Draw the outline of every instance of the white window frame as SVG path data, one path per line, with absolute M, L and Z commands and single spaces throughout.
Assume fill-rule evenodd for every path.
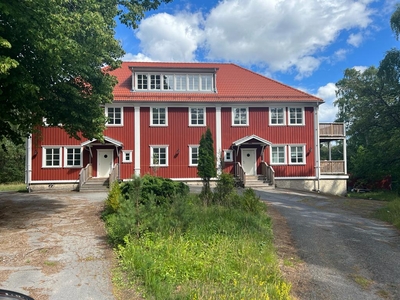
M 160 127 L 164 127 L 168 126 L 168 107 L 153 106 L 151 107 L 150 108 L 150 126 Z M 153 115 L 153 109 L 165 109 L 165 124 L 154 124 Z M 158 112 L 159 117 L 160 116 L 160 112 Z M 160 118 L 159 119 L 160 121 Z
M 233 150 L 228 149 L 224 149 L 223 151 L 224 155 L 224 162 L 233 162 Z M 230 157 L 230 158 L 227 157 L 229 153 Z
M 248 126 L 249 122 L 249 108 L 247 107 L 232 107 L 232 126 Z M 241 110 L 244 109 L 246 110 L 246 122 L 245 124 L 239 123 L 241 124 L 235 124 L 235 120 L 236 110 L 239 110 L 239 121 L 241 121 L 241 117 L 240 119 L 241 114 L 242 114 L 240 110 Z
M 277 106 L 275 107 L 269 107 L 269 125 L 272 126 L 285 126 L 286 124 L 286 109 L 285 107 L 281 107 Z M 274 109 L 282 109 L 283 113 L 283 123 L 272 123 L 273 118 L 272 117 L 272 110 Z M 279 120 L 279 119 L 280 118 L 276 119 Z
M 61 168 L 62 166 L 62 157 L 63 159 L 62 152 L 62 147 L 60 146 L 43 146 L 42 149 L 42 168 Z M 46 159 L 47 153 L 46 153 L 48 149 L 53 149 L 53 150 L 57 149 L 59 152 L 59 160 L 58 158 L 59 163 L 58 165 L 54 165 L 53 163 L 54 159 L 54 153 L 52 153 L 52 165 L 46 165 Z
M 114 123 L 109 123 L 109 121 L 107 121 L 106 126 L 109 127 L 122 127 L 124 123 L 123 117 L 124 115 L 124 111 L 122 106 L 111 106 L 107 105 L 106 107 L 105 105 L 105 114 L 108 118 L 109 116 L 109 109 L 113 109 L 113 112 L 114 116 L 113 121 Z M 115 113 L 115 109 L 120 109 L 120 113 L 121 115 L 120 120 L 120 124 L 115 124 Z
M 82 153 L 82 147 L 78 146 L 65 146 L 64 149 L 64 167 L 67 168 L 82 168 L 83 163 L 82 160 L 83 160 Z M 71 149 L 79 149 L 79 165 L 68 165 L 68 150 Z M 74 156 L 73 161 L 75 161 L 75 150 L 73 154 Z
M 174 86 L 175 78 L 174 74 L 162 74 L 162 89 L 165 91 L 174 91 L 175 89 L 175 84 Z M 171 78 L 172 80 L 172 85 L 171 82 Z M 166 87 L 167 85 L 167 89 Z
M 199 90 L 202 91 L 213 91 L 213 75 L 211 74 L 200 74 Z M 209 89 L 207 88 L 208 86 L 209 88 Z
M 168 165 L 168 150 L 169 146 L 167 145 L 150 145 L 150 166 L 153 167 L 167 167 Z M 160 164 L 160 162 L 157 164 L 155 164 L 153 159 L 154 153 L 154 149 L 157 149 L 155 148 L 159 149 L 164 148 L 165 150 L 165 164 Z
M 292 165 L 304 165 L 306 164 L 306 160 L 305 145 L 303 144 L 295 144 L 291 145 L 288 145 L 289 151 L 288 150 L 289 158 L 289 164 Z M 292 162 L 292 149 L 295 148 L 296 150 L 296 155 L 297 153 L 297 148 L 302 148 L 302 162 L 297 162 L 297 154 L 296 157 L 296 162 Z
M 300 126 L 305 125 L 305 121 L 304 119 L 305 115 L 304 111 L 304 107 L 289 107 L 288 110 L 288 124 L 291 126 Z M 291 113 L 290 109 L 294 109 L 296 110 L 294 120 L 295 118 L 295 122 L 293 124 L 292 122 Z M 296 111 L 300 109 L 301 111 L 301 121 L 302 122 L 298 123 L 297 113 L 299 113 Z
M 148 78 L 150 79 L 150 84 L 148 85 L 148 89 L 153 91 L 154 90 L 161 90 L 163 81 L 163 77 L 162 74 L 149 74 Z
M 194 127 L 205 127 L 206 125 L 206 107 L 190 107 L 188 108 L 189 114 L 189 126 Z M 192 124 L 192 109 L 203 109 L 203 124 L 198 124 L 198 118 L 199 114 L 197 111 L 196 115 L 197 119 L 196 120 L 196 124 Z
M 174 75 L 175 89 L 173 90 L 178 91 L 187 91 L 188 80 L 187 75 L 188 74 L 176 74 Z
M 193 163 L 193 162 L 192 158 L 193 159 L 192 155 L 193 153 L 193 149 L 196 148 L 197 150 L 197 162 L 199 159 L 199 146 L 201 145 L 189 145 L 189 166 L 198 166 L 198 163 Z
M 145 91 L 149 89 L 149 75 L 145 73 L 137 73 L 135 76 L 135 86 L 136 90 L 143 91 Z M 142 76 L 141 80 L 142 80 L 141 86 L 146 85 L 146 88 L 141 87 L 140 89 L 139 87 L 139 76 Z M 145 82 L 145 83 L 142 82 L 146 81 Z
M 273 165 L 286 165 L 287 163 L 287 146 L 285 145 L 281 145 L 277 144 L 279 145 L 272 145 L 270 148 L 270 164 Z M 284 162 L 279 162 L 279 151 L 278 154 L 278 162 L 274 162 L 273 159 L 273 148 L 281 148 L 279 147 L 283 147 L 284 158 Z
M 132 152 L 134 151 L 130 150 L 122 150 L 122 162 L 125 163 L 131 163 L 133 161 L 132 158 Z M 126 155 L 127 153 L 129 156 L 129 157 L 127 160 Z

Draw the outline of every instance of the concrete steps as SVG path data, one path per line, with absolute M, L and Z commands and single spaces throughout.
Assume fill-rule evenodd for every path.
M 246 176 L 246 181 L 245 188 L 266 188 L 273 189 L 276 188 L 269 183 L 270 182 L 265 182 L 264 179 L 264 177 L 260 175 L 256 175 L 254 176 Z
M 109 179 L 107 178 L 91 178 L 81 187 L 80 192 L 108 192 L 109 188 Z

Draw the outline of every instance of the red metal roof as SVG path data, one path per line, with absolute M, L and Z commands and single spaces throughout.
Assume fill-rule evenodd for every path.
M 118 83 L 114 89 L 114 101 L 159 102 L 262 102 L 324 102 L 321 99 L 246 69 L 231 63 L 176 63 L 154 62 L 123 62 L 121 67 L 109 73 L 117 77 Z M 217 69 L 216 74 L 216 84 L 217 92 L 172 92 L 164 91 L 160 92 L 154 91 L 145 92 L 139 91 L 132 91 L 132 72 L 131 68 L 149 68 L 153 69 L 158 68 L 163 69 L 167 68 L 180 69 Z

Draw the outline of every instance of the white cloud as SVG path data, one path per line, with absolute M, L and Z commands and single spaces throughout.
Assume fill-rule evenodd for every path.
M 324 86 L 320 87 L 315 95 L 316 96 L 324 100 L 326 102 L 320 106 L 319 111 L 319 121 L 322 122 L 332 122 L 336 119 L 336 115 L 338 111 L 337 107 L 334 106 L 333 103 L 336 99 L 336 91 L 337 89 L 335 84 L 333 83 L 329 83 Z
M 347 40 L 347 43 L 355 47 L 358 47 L 361 43 L 363 39 L 363 37 L 361 33 L 357 33 L 359 34 L 350 34 L 350 35 Z
M 121 60 L 124 61 L 136 61 L 149 62 L 154 61 L 149 57 L 141 53 L 138 54 L 126 53 L 122 58 Z
M 191 61 L 195 60 L 195 52 L 203 39 L 203 33 L 199 26 L 202 24 L 202 18 L 200 14 L 193 14 L 181 13 L 174 16 L 166 13 L 160 13 L 147 18 L 142 21 L 136 34 L 141 41 L 140 45 L 143 50 L 144 55 L 156 60 L 165 61 Z
M 366 66 L 354 66 L 353 68 L 358 71 L 362 73 L 367 69 L 369 68 Z
M 232 61 L 249 67 L 254 64 L 267 66 L 265 72 L 294 72 L 297 80 L 311 75 L 320 65 L 322 61 L 343 60 L 348 50 L 340 49 L 329 58 L 324 51 L 337 40 L 339 34 L 344 34 L 349 45 L 358 46 L 362 41 L 362 33 L 372 22 L 371 16 L 374 12 L 368 5 L 374 0 L 328 0 L 324 1 L 314 0 L 303 1 L 293 0 L 221 0 L 207 14 L 184 12 L 180 12 L 173 15 L 165 13 L 154 14 L 141 22 L 136 33 L 144 56 L 153 60 L 168 61 L 196 61 L 196 55 L 204 50 L 209 60 Z M 355 34 L 349 32 L 357 29 L 360 33 Z

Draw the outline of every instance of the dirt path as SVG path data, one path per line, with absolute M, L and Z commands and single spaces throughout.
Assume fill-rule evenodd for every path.
M 110 277 L 110 263 L 113 254 L 107 243 L 103 224 L 99 217 L 106 194 L 102 193 L 83 194 L 83 193 L 52 191 L 52 192 L 28 194 L 16 193 L 0 193 L 0 288 L 12 290 L 27 294 L 37 300 L 58 299 L 113 299 Z

